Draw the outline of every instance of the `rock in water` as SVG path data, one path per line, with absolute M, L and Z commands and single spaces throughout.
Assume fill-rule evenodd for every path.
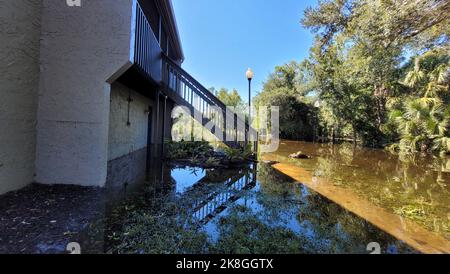
M 297 151 L 299 152 L 289 155 L 289 158 L 298 159 L 310 159 L 311 157 L 305 154 L 300 151 Z
M 272 161 L 268 160 L 266 161 L 261 161 L 265 164 L 270 165 L 274 165 L 280 163 L 276 161 Z

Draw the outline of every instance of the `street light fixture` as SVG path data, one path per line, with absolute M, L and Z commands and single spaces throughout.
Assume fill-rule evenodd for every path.
M 249 82 L 249 98 L 248 96 L 249 100 L 249 116 L 250 118 L 251 110 L 251 82 L 254 76 L 254 75 L 253 71 L 249 68 L 246 73 L 246 76 Z
M 250 67 L 249 69 L 248 67 L 247 73 L 246 71 L 246 76 L 248 80 L 249 84 L 249 91 L 248 89 L 249 95 L 249 100 L 248 104 L 249 108 L 248 123 L 248 131 L 246 126 L 246 144 L 248 144 L 248 137 L 249 139 L 248 133 L 250 129 L 251 115 L 251 82 L 254 76 L 254 74 Z
M 254 75 L 253 70 L 252 72 L 251 68 L 249 68 L 246 73 L 246 76 L 249 81 L 251 81 L 253 79 Z

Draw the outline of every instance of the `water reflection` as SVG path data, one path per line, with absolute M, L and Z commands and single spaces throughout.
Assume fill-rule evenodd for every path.
M 206 175 L 206 171 L 202 169 L 198 168 L 175 168 L 171 170 L 171 177 L 177 182 L 176 185 L 176 193 L 180 194 L 181 193 L 185 192 L 188 188 L 194 185 Z
M 439 233 L 450 240 L 450 232 L 449 228 L 450 220 L 450 158 L 442 158 L 420 155 L 394 155 L 380 150 L 355 147 L 351 144 L 333 145 L 286 141 L 281 144 L 278 151 L 270 156 L 281 162 L 297 165 L 319 178 L 329 179 L 334 185 L 349 189 L 373 203 L 386 209 L 391 212 L 410 219 L 420 224 L 430 230 Z M 307 160 L 297 160 L 287 159 L 288 155 L 299 150 L 314 157 Z
M 319 195 L 279 173 L 268 166 L 261 164 L 233 170 L 197 169 L 186 167 L 162 165 L 158 168 L 154 168 L 140 189 L 130 194 L 119 204 L 111 205 L 104 216 L 74 239 L 84 245 L 84 253 L 290 253 L 367 253 L 366 247 L 369 242 L 380 242 L 384 253 L 414 252 L 392 237 Z

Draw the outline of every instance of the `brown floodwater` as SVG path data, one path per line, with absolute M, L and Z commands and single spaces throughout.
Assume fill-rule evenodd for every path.
M 349 143 L 339 144 L 319 144 L 291 141 L 282 141 L 277 152 L 263 155 L 263 159 L 281 162 L 275 168 L 299 181 L 344 207 L 380 227 L 393 235 L 426 252 L 449 252 L 450 227 L 450 158 L 441 158 L 430 156 L 417 155 L 411 156 L 400 156 L 378 149 L 372 149 L 356 147 Z M 312 157 L 311 159 L 288 159 L 289 155 L 300 151 Z M 436 247 L 430 249 L 428 245 Z

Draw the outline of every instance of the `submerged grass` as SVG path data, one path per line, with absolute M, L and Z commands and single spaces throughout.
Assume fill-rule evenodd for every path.
M 262 222 L 245 207 L 240 206 L 233 209 L 230 215 L 219 220 L 220 228 L 220 237 L 218 241 L 209 248 L 212 253 L 229 254 L 290 254 L 305 253 L 304 247 L 306 246 L 306 242 L 291 230 L 281 227 L 270 227 L 266 224 Z
M 200 225 L 194 223 L 188 212 L 184 208 L 182 204 L 171 203 L 164 199 L 157 199 L 161 204 L 157 211 L 146 206 L 138 209 L 136 205 L 130 206 L 127 202 L 115 210 L 121 212 L 124 223 L 119 229 L 112 230 L 109 234 L 116 238 L 110 240 L 114 242 L 112 252 L 124 254 L 244 254 L 275 253 L 302 253 L 305 242 L 292 231 L 282 227 L 271 227 L 264 223 L 246 207 L 242 206 L 233 207 L 225 216 L 216 220 L 219 225 L 219 237 L 214 241 Z M 136 200 L 129 200 L 134 204 Z
M 130 215 L 118 242 L 115 252 L 129 254 L 235 254 L 302 253 L 304 241 L 293 232 L 281 227 L 272 228 L 263 223 L 256 217 L 245 212 L 247 208 L 235 208 L 231 214 L 218 220 L 220 227 L 219 237 L 216 242 L 200 227 L 181 225 L 179 218 L 168 218 L 151 216 L 142 212 L 135 212 Z
M 188 229 L 179 224 L 175 218 L 167 218 L 156 216 L 151 216 L 141 211 L 130 214 L 128 223 L 125 226 L 120 242 L 116 249 L 117 253 L 148 254 L 193 254 L 191 253 L 199 254 L 206 253 L 208 249 L 208 237 L 206 233 L 193 229 Z

